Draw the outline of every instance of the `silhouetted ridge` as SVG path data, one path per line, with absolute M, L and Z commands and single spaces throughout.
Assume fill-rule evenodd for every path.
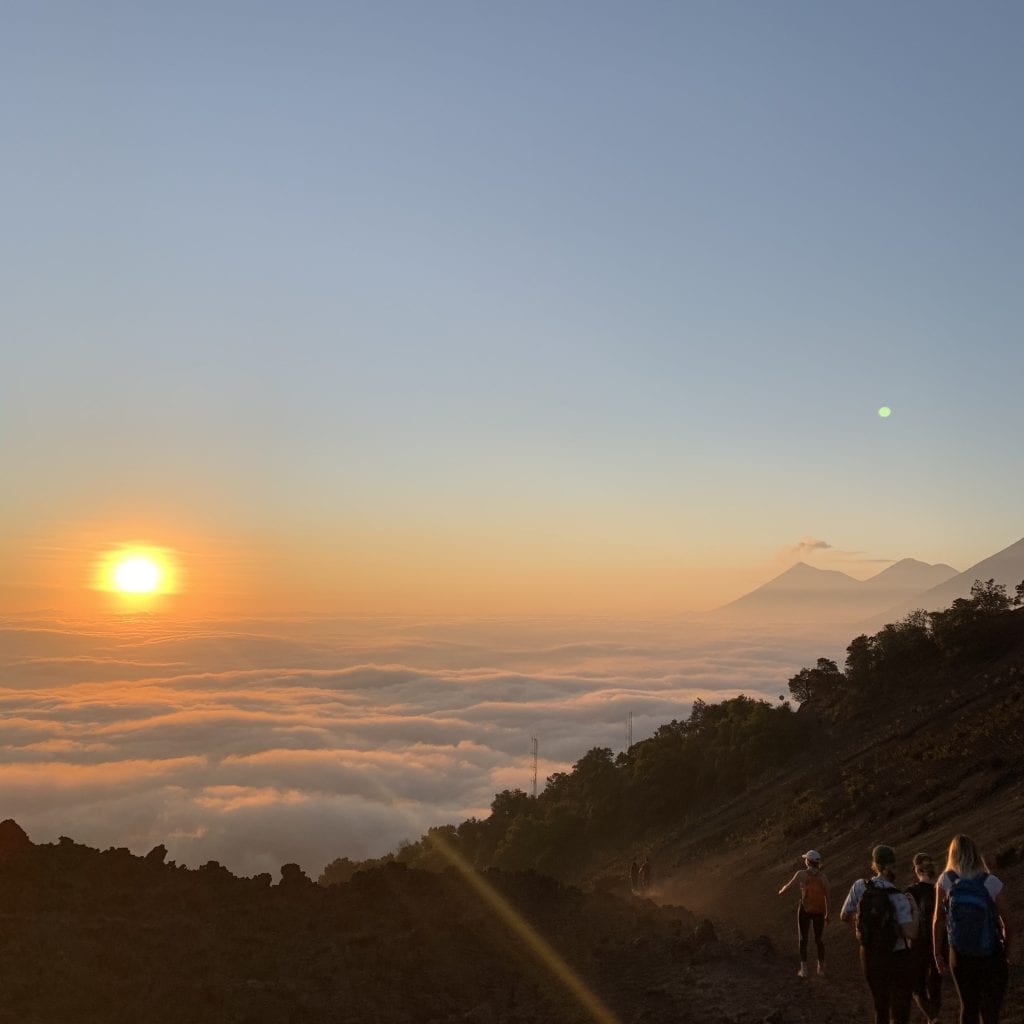
M 881 610 L 881 614 L 865 623 L 870 627 L 876 627 L 885 622 L 891 622 L 918 608 L 934 611 L 947 609 L 957 598 L 967 598 L 975 581 L 990 579 L 1011 589 L 1024 577 L 1024 537 L 1013 544 L 950 578 L 885 609 Z
M 914 731 L 914 721 L 930 716 L 929 705 L 919 703 L 926 692 L 934 703 L 983 690 L 991 684 L 984 667 L 1005 659 L 1007 666 L 996 678 L 1000 684 L 1017 685 L 1024 677 L 1024 610 L 1011 610 L 1024 599 L 1024 582 L 1013 595 L 991 581 L 977 581 L 970 598 L 958 599 L 948 611 L 917 614 L 851 641 L 844 668 L 825 657 L 791 677 L 789 689 L 800 710 L 784 699 L 777 703 L 742 696 L 713 703 L 696 700 L 687 718 L 660 725 L 653 736 L 616 755 L 608 748 L 592 748 L 567 772 L 553 774 L 536 799 L 519 789 L 496 794 L 488 817 L 434 828 L 419 840 L 368 865 L 392 860 L 438 871 L 448 863 L 440 850 L 452 849 L 476 868 L 535 869 L 572 882 L 586 879 L 609 863 L 622 871 L 638 849 L 674 845 L 671 837 L 684 821 L 689 829 L 716 807 L 729 805 L 750 789 L 769 790 L 774 780 L 809 773 L 820 783 L 822 766 L 844 752 L 856 761 L 878 733 L 888 735 L 889 723 L 877 724 L 869 714 L 882 693 L 887 701 L 913 701 L 901 728 Z M 774 824 L 787 835 L 819 819 L 817 795 Z M 320 879 L 326 884 L 347 879 L 358 866 L 345 858 L 328 865 Z M 1001 721 L 1024 732 L 1024 702 L 1000 710 Z M 835 800 L 852 812 L 858 811 L 853 787 Z M 896 744 L 878 755 L 886 764 L 902 755 Z M 790 806 L 793 797 L 785 794 L 765 806 Z M 974 753 L 983 758 L 990 753 L 982 743 Z M 973 705 L 961 714 L 977 714 Z
M 311 883 L 295 865 L 285 865 L 280 886 L 237 877 L 213 861 L 194 871 L 163 862 L 162 855 L 135 857 L 125 849 L 95 850 L 63 837 L 59 843 L 22 847 L 23 856 L 0 864 L 0 903 L 4 914 L 3 1018 L 43 1024 L 141 1022 L 152 1024 L 235 1022 L 250 1024 L 352 1024 L 420 1021 L 492 1024 L 561 1024 L 595 1019 L 547 965 L 556 957 L 620 1020 L 672 1024 L 682 1020 L 742 1024 L 751 1005 L 762 1015 L 779 1010 L 778 961 L 768 941 L 729 944 L 681 907 L 660 908 L 647 901 L 573 889 L 541 875 L 486 872 L 472 885 L 458 871 L 426 872 L 395 864 L 356 873 L 349 883 L 325 888 Z M 795 1005 L 805 1007 L 801 1021 L 812 1021 L 810 1002 L 796 992 Z M 526 933 L 539 937 L 547 952 L 540 955 Z M 5 834 L 24 835 L 13 822 L 5 824 Z M 479 885 L 492 894 L 494 901 L 480 897 Z M 738 993 L 733 974 L 745 978 Z
M 0 822 L 0 860 L 21 855 L 31 849 L 33 845 L 26 832 L 12 819 L 6 819 Z

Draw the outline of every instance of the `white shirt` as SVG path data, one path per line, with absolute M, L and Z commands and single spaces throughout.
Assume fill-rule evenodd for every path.
M 897 925 L 910 924 L 914 919 L 914 911 L 909 897 L 884 878 L 876 877 L 870 881 L 873 885 L 892 890 L 889 896 L 894 912 Z M 852 886 L 842 910 L 842 914 L 850 916 L 854 915 L 864 893 L 866 885 L 866 879 L 859 879 Z M 899 933 L 893 947 L 894 951 L 907 949 L 907 942 Z
M 1004 886 L 1002 882 L 992 874 L 988 874 L 985 880 L 984 885 L 990 896 L 994 900 L 997 895 L 1003 890 Z M 935 884 L 948 896 L 953 887 L 953 881 L 948 871 L 944 871 Z

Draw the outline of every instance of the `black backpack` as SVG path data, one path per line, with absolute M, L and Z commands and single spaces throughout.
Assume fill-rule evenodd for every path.
M 895 912 L 890 896 L 897 893 L 895 889 L 876 884 L 871 880 L 865 880 L 865 889 L 857 907 L 855 924 L 857 937 L 862 947 L 870 954 L 887 954 L 892 952 L 900 934 Z
M 913 897 L 919 909 L 922 929 L 927 926 L 929 936 L 935 907 L 935 884 L 924 881 L 920 881 L 910 886 L 906 891 L 909 896 Z

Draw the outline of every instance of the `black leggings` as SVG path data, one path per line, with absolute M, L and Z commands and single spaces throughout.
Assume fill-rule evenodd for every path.
M 813 928 L 817 952 L 817 959 L 819 964 L 825 964 L 825 949 L 822 936 L 824 924 L 824 913 L 808 913 L 801 903 L 798 907 L 798 930 L 800 959 L 802 963 L 807 961 L 808 944 L 811 927 Z
M 874 1003 L 876 1024 L 908 1024 L 911 1009 L 912 985 L 910 954 L 906 949 L 892 952 L 870 953 L 862 946 L 861 951 L 862 968 Z
M 923 941 L 915 944 L 911 952 L 911 974 L 914 999 L 929 1021 L 939 1018 L 941 1006 L 942 975 L 938 973 L 931 944 L 926 936 Z M 922 928 L 931 927 L 925 919 L 921 924 Z
M 985 1024 L 997 1024 L 1000 1009 L 1007 986 L 1008 971 L 1005 953 L 1001 952 L 987 957 L 959 955 L 952 949 L 950 955 L 950 965 L 961 1003 L 960 1024 L 978 1024 L 979 1018 Z

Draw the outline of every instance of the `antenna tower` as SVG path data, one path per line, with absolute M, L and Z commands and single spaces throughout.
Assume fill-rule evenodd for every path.
M 532 749 L 532 792 L 533 798 L 537 798 L 538 762 L 538 738 L 534 736 L 531 743 Z
M 633 744 L 633 712 L 629 710 L 627 720 L 627 752 L 630 750 Z

